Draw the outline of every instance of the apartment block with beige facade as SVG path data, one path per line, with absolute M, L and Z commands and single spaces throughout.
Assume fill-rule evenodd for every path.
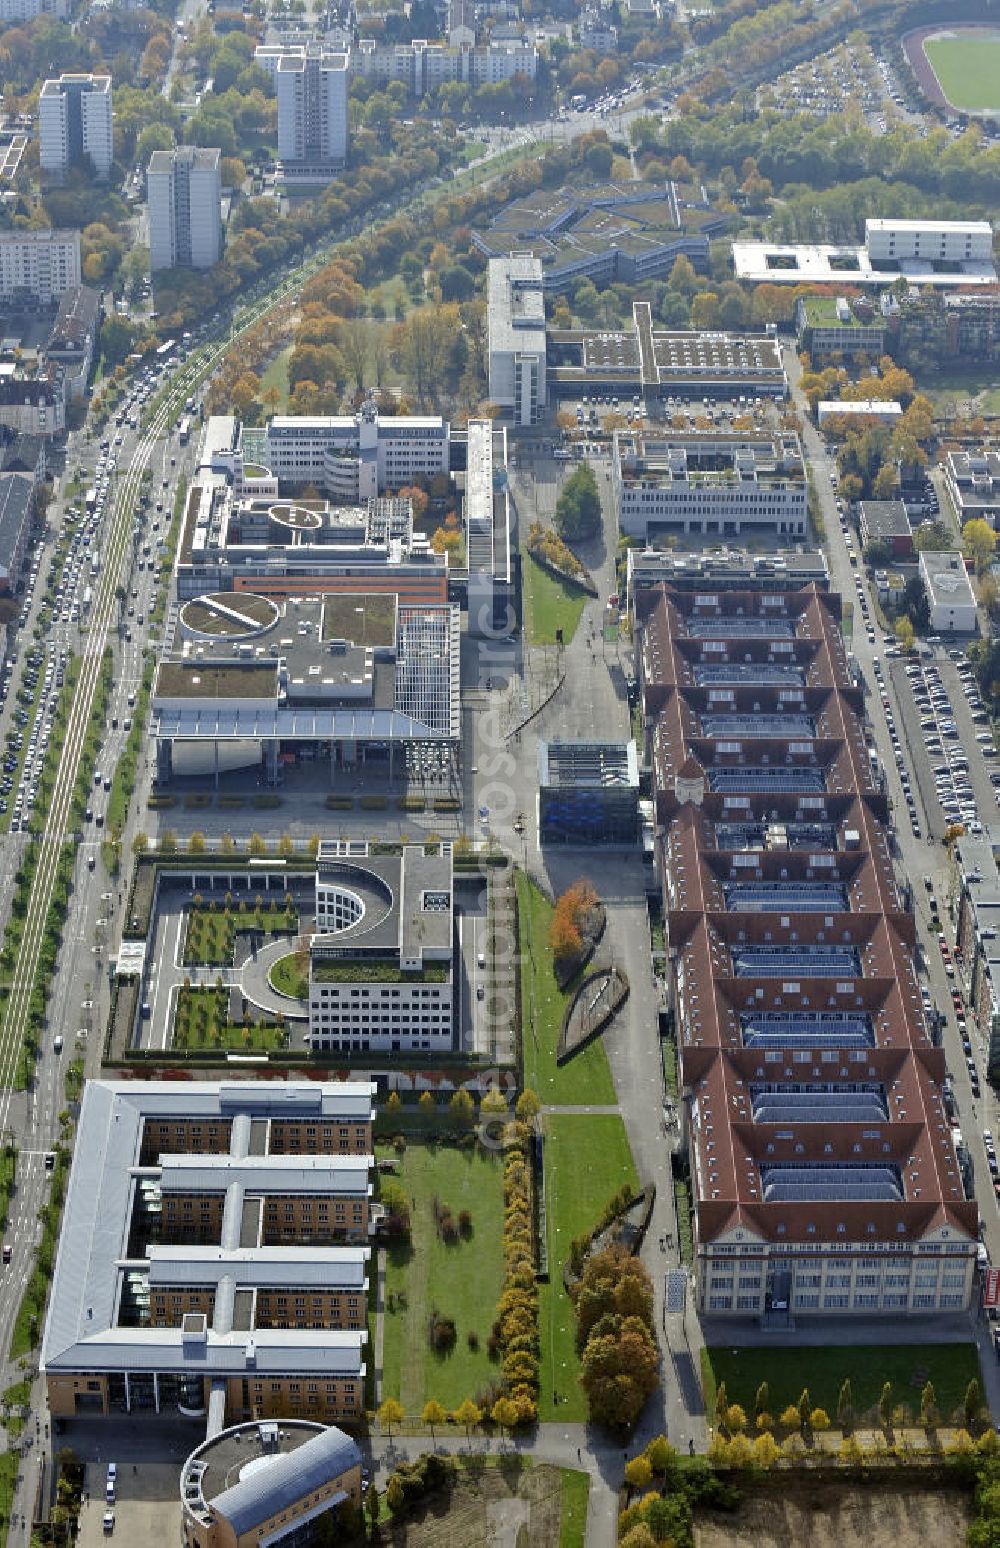
M 350 1422 L 363 1412 L 372 1158 L 370 1150 L 374 1088 L 370 1083 L 256 1082 L 210 1083 L 93 1081 L 85 1090 L 43 1345 L 42 1361 L 52 1415 L 176 1410 L 185 1415 L 214 1414 L 216 1427 L 276 1417 Z

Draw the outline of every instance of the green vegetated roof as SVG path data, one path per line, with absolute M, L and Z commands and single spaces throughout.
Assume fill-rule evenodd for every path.
M 346 640 L 360 646 L 392 646 L 395 642 L 396 593 L 333 593 L 325 595 L 323 606 L 323 638 Z
M 858 327 L 861 321 L 851 312 L 846 321 L 838 314 L 836 297 L 825 295 L 804 297 L 803 302 L 807 323 L 812 326 L 833 327 Z
M 350 961 L 338 960 L 313 960 L 311 972 L 312 980 L 319 983 L 344 982 L 370 983 L 443 982 L 447 980 L 449 970 L 445 964 L 427 964 L 419 971 L 404 971 L 394 964 L 386 962 L 366 962 L 355 959 Z

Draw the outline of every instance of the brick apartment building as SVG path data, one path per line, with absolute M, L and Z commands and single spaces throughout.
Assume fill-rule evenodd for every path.
M 737 590 L 713 586 L 700 574 L 636 592 L 636 650 L 662 855 L 665 914 L 692 1190 L 698 1306 L 703 1315 L 777 1323 L 833 1315 L 902 1318 L 960 1311 L 969 1305 L 976 1264 L 977 1206 L 966 1194 L 943 1101 L 945 1056 L 924 1016 L 915 962 L 915 929 L 906 880 L 896 874 L 889 849 L 889 812 L 882 771 L 868 740 L 862 689 L 852 678 L 839 626 L 840 597 L 775 579 Z

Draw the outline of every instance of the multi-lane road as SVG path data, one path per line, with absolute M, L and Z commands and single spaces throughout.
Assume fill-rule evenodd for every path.
M 155 583 L 152 566 L 137 574 L 133 532 L 147 468 L 153 471 L 152 499 L 155 504 L 165 476 L 169 486 L 164 503 L 171 502 L 185 459 L 175 439 L 175 427 L 188 397 L 199 392 L 237 338 L 288 299 L 361 228 L 352 223 L 333 243 L 314 251 L 279 283 L 259 286 L 246 304 L 216 315 L 211 326 L 214 337 L 198 343 L 187 359 L 172 370 L 136 427 L 123 424 L 114 443 L 115 475 L 103 525 L 93 543 L 102 558 L 91 609 L 79 636 L 71 630 L 80 665 L 54 786 L 39 843 L 39 856 L 14 975 L 0 1029 L 0 1133 L 10 1128 L 22 1150 L 8 1233 L 13 1261 L 2 1269 L 5 1294 L 0 1300 L 0 1384 L 5 1386 L 19 1375 L 5 1359 L 20 1297 L 32 1271 L 38 1232 L 36 1216 L 48 1188 L 43 1156 L 57 1140 L 66 1062 L 76 1053 L 83 1056 L 88 1075 L 99 1069 L 101 1037 L 108 1007 L 105 945 L 121 900 L 117 884 L 110 881 L 99 858 L 91 871 L 88 856 L 97 855 L 106 830 L 89 821 L 77 850 L 71 896 L 57 969 L 48 991 L 48 1030 L 29 1093 L 15 1092 L 15 1077 L 62 845 L 72 838 L 71 807 L 105 651 L 110 647 L 114 660 L 113 692 L 97 767 L 110 776 L 125 744 L 129 692 L 139 688 Z M 65 469 L 92 474 L 98 457 L 98 435 L 86 430 L 69 437 Z M 9 882 L 26 841 L 15 834 L 0 841 L 0 866 Z M 424 202 L 421 195 L 404 197 L 381 212 L 384 219 Z M 103 783 L 89 795 L 95 820 L 107 808 Z M 49 518 L 57 523 L 65 505 L 58 490 Z M 60 1054 L 53 1047 L 57 1028 L 65 1043 Z M 123 847 L 122 867 L 128 868 L 128 829 Z M 28 636 L 37 613 L 36 603 L 23 633 Z M 120 588 L 125 590 L 126 620 L 121 617 Z M 130 603 L 136 620 L 126 619 Z

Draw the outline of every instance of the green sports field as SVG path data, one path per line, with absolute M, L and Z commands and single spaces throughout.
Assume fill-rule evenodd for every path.
M 954 108 L 967 111 L 986 110 L 1000 111 L 1000 33 L 992 35 L 970 34 L 926 39 L 922 47 L 945 96 Z

